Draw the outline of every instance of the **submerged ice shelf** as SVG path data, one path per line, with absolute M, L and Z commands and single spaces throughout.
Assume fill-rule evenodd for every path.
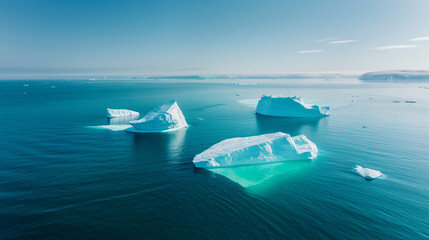
M 275 133 L 249 137 L 233 138 L 224 140 L 214 145 L 200 154 L 196 155 L 193 161 L 195 167 L 200 168 L 228 167 L 232 166 L 245 165 L 262 164 L 286 161 L 291 160 L 310 160 L 316 157 L 318 152 L 317 146 L 304 135 L 292 137 L 288 134 L 278 132 Z
M 177 100 L 172 100 L 167 103 L 161 106 L 154 109 L 141 119 L 129 122 L 133 126 L 126 131 L 133 132 L 147 133 L 150 132 L 163 132 L 176 130 L 182 128 L 187 127 L 188 125 L 183 114 L 176 101 Z
M 135 111 L 124 109 L 113 109 L 107 108 L 106 117 L 108 118 L 125 117 L 134 116 L 138 117 L 139 115 L 139 113 Z
M 251 165 L 231 167 L 219 168 L 221 167 L 206 169 L 212 172 L 223 176 L 245 188 L 265 185 L 263 186 L 268 187 L 264 184 L 275 184 L 278 180 L 282 184 L 284 180 L 294 175 L 299 173 L 310 165 L 312 163 L 309 161 L 288 161 L 284 162 L 281 162 L 269 164 L 265 164 Z
M 368 168 L 364 168 L 357 164 L 353 171 L 354 173 L 363 177 L 370 180 L 374 179 L 383 175 L 380 171 Z
M 113 124 L 111 125 L 105 125 L 93 126 L 89 126 L 86 128 L 99 129 L 105 129 L 113 131 L 123 131 L 127 129 L 132 127 L 131 125 L 127 124 Z
M 263 95 L 259 101 L 256 109 L 256 113 L 263 115 L 269 116 L 280 117 L 320 117 L 329 115 L 330 107 L 323 107 L 316 105 L 311 105 L 303 101 L 302 97 L 289 97 L 275 96 L 271 96 Z

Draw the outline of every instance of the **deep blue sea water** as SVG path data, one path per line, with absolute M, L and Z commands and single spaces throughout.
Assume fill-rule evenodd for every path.
M 354 239 L 429 239 L 429 89 L 419 88 L 422 84 L 344 82 L 316 84 L 295 80 L 257 85 L 234 85 L 230 83 L 177 83 L 134 81 L 106 81 L 17 80 L 0 82 L 0 239 Z M 227 138 L 258 135 L 280 131 L 293 135 L 304 134 L 319 147 L 319 156 L 311 162 L 307 161 L 221 169 L 211 171 L 193 168 L 192 157 L 216 143 Z M 176 99 L 191 127 L 176 132 L 145 134 L 136 134 L 92 127 L 108 124 L 105 113 L 106 108 L 126 108 L 145 113 L 171 99 Z M 296 95 L 322 102 L 330 102 L 335 106 L 329 117 L 318 119 L 291 119 L 263 117 L 254 114 L 254 108 L 242 101 L 258 98 L 263 94 Z M 367 181 L 351 172 L 356 164 L 382 171 L 384 176 L 373 181 Z M 408 99 L 417 103 L 404 103 Z

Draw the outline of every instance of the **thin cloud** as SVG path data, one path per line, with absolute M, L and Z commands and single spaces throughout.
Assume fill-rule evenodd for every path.
M 325 38 L 327 39 L 322 39 L 314 41 L 312 41 L 317 43 L 320 42 L 324 42 L 331 41 L 336 39 L 338 38 Z
M 410 39 L 410 41 L 429 41 L 429 36 L 425 37 L 421 37 Z
M 389 46 L 385 46 L 373 48 L 376 50 L 385 50 L 402 49 L 406 49 L 415 48 L 418 46 L 414 45 L 393 45 Z
M 358 40 L 342 40 L 338 41 L 334 41 L 328 42 L 331 44 L 339 44 L 348 43 L 355 42 Z
M 324 51 L 322 50 L 303 50 L 296 52 L 300 54 L 311 53 L 319 53 Z

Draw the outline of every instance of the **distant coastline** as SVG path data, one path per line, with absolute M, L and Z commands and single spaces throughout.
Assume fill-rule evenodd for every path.
M 274 74 L 206 74 L 170 75 L 162 75 L 150 74 L 146 75 L 140 74 L 75 74 L 68 75 L 60 74 L 6 74 L 4 75 L 0 74 L 0 80 L 82 80 L 86 81 L 119 80 L 144 80 L 148 81 L 167 80 L 176 80 L 181 81 L 185 80 L 195 82 L 207 80 L 225 80 L 229 81 L 240 80 L 258 80 L 256 79 L 265 80 L 300 79 L 320 79 L 329 81 L 331 79 L 352 79 L 364 81 L 378 81 L 389 82 L 412 81 L 429 81 L 429 70 L 389 70 L 385 71 L 378 71 L 362 73 L 356 72 L 306 72 L 302 73 L 298 72 L 294 73 Z
M 412 81 L 429 81 L 429 71 L 421 70 L 420 71 L 414 70 L 390 70 L 392 71 L 387 71 L 369 72 L 364 74 L 359 77 L 360 80 L 367 81 L 405 81 L 403 80 Z

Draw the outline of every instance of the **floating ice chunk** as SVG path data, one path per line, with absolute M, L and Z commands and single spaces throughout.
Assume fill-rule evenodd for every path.
M 304 102 L 301 97 L 291 97 L 273 96 L 269 96 L 263 95 L 259 101 L 257 106 L 256 113 L 263 115 L 278 117 L 318 117 L 330 115 L 329 114 L 330 107 L 321 107 L 317 105 L 311 105 Z
M 123 117 L 130 116 L 139 116 L 139 113 L 131 110 L 123 109 L 113 109 L 107 108 L 106 117 L 109 118 Z
M 383 175 L 380 171 L 371 169 L 369 168 L 364 168 L 357 164 L 353 171 L 354 173 L 359 175 L 365 178 L 370 180 L 374 179 Z
M 161 132 L 170 131 L 182 128 L 189 126 L 188 125 L 183 114 L 176 101 L 177 100 L 172 100 L 167 103 L 161 106 L 154 109 L 141 119 L 129 122 L 134 127 L 126 130 L 132 132 Z
M 111 125 L 107 125 L 93 126 L 89 126 L 86 128 L 101 129 L 107 129 L 113 131 L 122 131 L 132 127 L 131 125 L 127 124 L 115 124 Z
M 201 168 L 226 167 L 240 165 L 248 165 L 269 163 L 286 161 L 291 160 L 307 160 L 315 158 L 318 152 L 316 145 L 312 142 L 304 135 L 292 137 L 288 134 L 278 132 L 276 133 L 268 134 L 256 136 L 237 138 L 226 139 L 214 145 L 200 154 L 196 155 L 193 161 L 195 167 Z

